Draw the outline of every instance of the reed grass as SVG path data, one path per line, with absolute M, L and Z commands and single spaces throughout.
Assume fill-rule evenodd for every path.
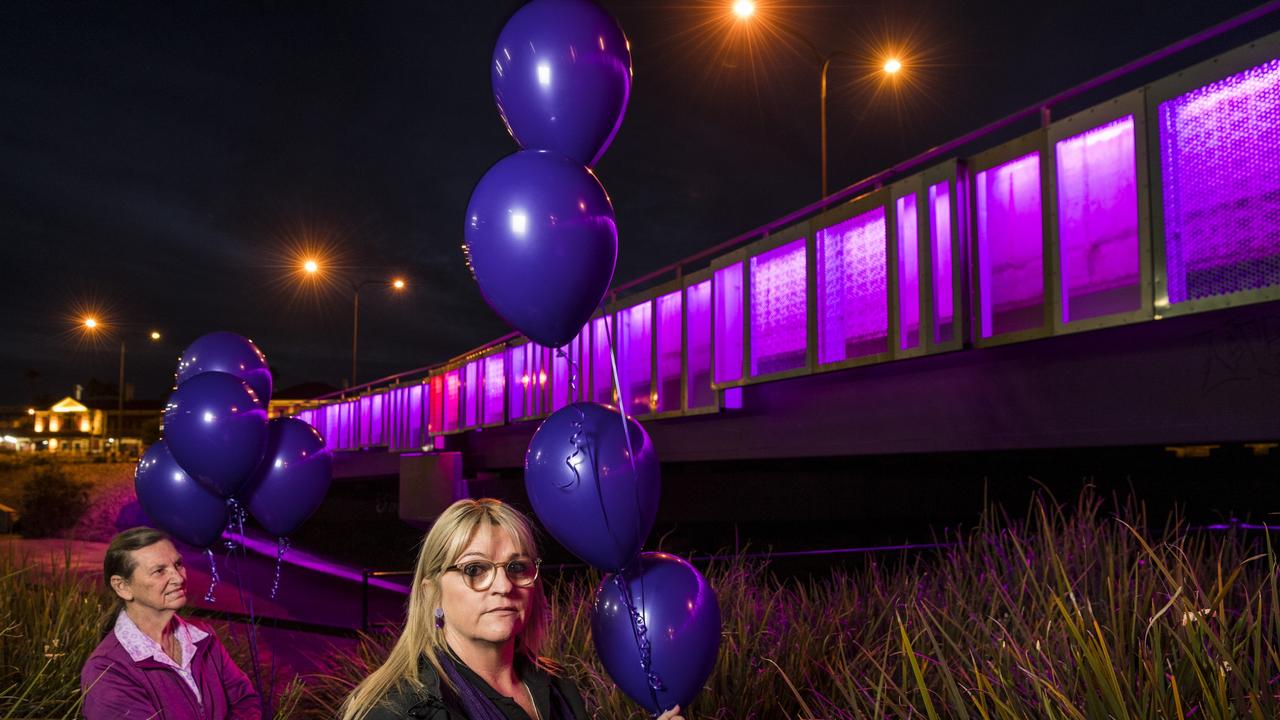
M 1192 531 L 1176 514 L 1153 528 L 1139 502 L 1106 503 L 1087 488 L 1076 503 L 1065 507 L 1044 494 L 1034 498 L 1020 519 L 993 507 L 951 547 L 872 558 L 857 566 L 806 579 L 782 578 L 767 565 L 738 556 L 712 563 L 703 570 L 718 593 L 723 621 L 720 655 L 713 673 L 685 716 L 692 718 L 920 718 L 1085 720 L 1095 718 L 1280 718 L 1280 598 L 1277 587 L 1277 558 L 1266 533 Z M 580 686 L 596 718 L 643 718 L 643 711 L 617 691 L 590 647 L 590 605 L 598 575 L 585 573 L 550 583 L 556 656 Z M 392 636 L 366 636 L 356 650 L 333 657 L 330 672 L 310 679 L 309 700 L 319 714 L 331 713 L 343 696 L 383 658 Z

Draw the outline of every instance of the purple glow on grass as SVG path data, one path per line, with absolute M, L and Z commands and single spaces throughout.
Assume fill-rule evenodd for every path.
M 1085 132 L 1059 141 L 1055 145 L 1061 280 L 1062 284 L 1062 323 L 1141 309 L 1137 179 L 1133 115 L 1129 115 Z
M 624 397 L 625 409 L 628 414 L 645 414 L 651 412 L 652 348 L 652 304 L 646 302 L 617 312 L 617 354 L 620 382 Z
M 889 322 L 887 250 L 885 208 L 878 207 L 818 231 L 816 238 L 817 270 L 818 362 L 825 364 L 887 351 Z
M 983 338 L 1043 326 L 1044 294 L 1043 234 L 1039 152 L 1034 152 L 977 174 L 977 232 L 980 308 Z
M 657 378 L 656 383 L 656 397 L 652 399 L 651 410 L 662 412 L 681 409 L 682 341 L 682 292 L 678 290 L 655 299 L 656 316 L 655 321 Z
M 354 582 L 358 584 L 363 582 L 364 578 L 361 572 L 351 568 L 326 561 L 299 549 L 291 548 L 282 562 L 286 564 Z M 223 538 L 242 544 L 246 548 L 260 555 L 271 558 L 276 557 L 278 548 L 276 540 L 263 540 L 248 536 L 243 536 L 237 533 L 224 533 Z M 408 595 L 408 587 L 381 579 L 372 577 L 368 579 L 369 586 Z
M 1159 122 L 1168 296 L 1173 303 L 1280 285 L 1280 130 L 1280 58 L 1159 104 Z
M 806 362 L 807 336 L 807 263 L 805 242 L 802 238 L 754 257 L 750 260 L 751 374 L 757 376 L 803 367 Z
M 929 187 L 931 246 L 931 263 L 933 323 L 934 343 L 944 343 L 951 341 L 954 336 L 954 299 L 952 245 L 952 222 L 949 181 L 944 181 Z
M 714 405 L 714 392 L 711 388 L 711 365 L 712 359 L 711 336 L 711 281 L 707 280 L 686 289 L 687 361 L 687 369 L 688 379 L 687 390 L 689 409 Z
M 483 360 L 483 389 L 482 424 L 489 425 L 503 422 L 504 418 L 505 376 L 505 356 L 502 352 L 487 356 Z
M 727 382 L 742 379 L 744 351 L 743 278 L 743 263 L 736 263 L 714 272 L 713 292 L 714 298 L 714 369 L 716 382 Z
M 478 414 L 481 391 L 479 360 L 474 360 L 463 366 L 463 398 L 462 427 L 467 428 L 476 427 L 478 420 Z
M 455 369 L 444 373 L 445 380 L 443 417 L 442 430 L 446 432 L 458 430 L 461 388 L 461 380 L 459 371 Z
M 898 262 L 898 288 L 900 335 L 900 349 L 908 349 L 918 347 L 920 343 L 920 292 L 918 250 L 918 218 L 916 197 L 915 193 L 898 198 L 896 205 L 896 219 Z
M 596 402 L 610 405 L 616 401 L 613 388 L 612 365 L 609 336 L 610 329 L 614 326 L 612 316 L 603 316 L 592 321 L 592 343 L 593 349 L 591 361 L 593 370 L 592 378 L 591 399 Z

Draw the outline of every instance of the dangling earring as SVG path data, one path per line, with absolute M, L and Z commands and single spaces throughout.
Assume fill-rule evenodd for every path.
M 435 623 L 436 629 L 442 629 L 444 626 L 444 612 L 442 607 L 437 607 L 434 612 Z

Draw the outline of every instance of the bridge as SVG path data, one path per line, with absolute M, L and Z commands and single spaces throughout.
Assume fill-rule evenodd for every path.
M 1134 77 L 1197 43 L 1247 25 L 1266 7 L 1033 106 L 860 182 L 806 208 L 633 282 L 613 288 L 607 303 L 567 347 L 552 350 L 511 334 L 440 364 L 408 371 L 322 399 L 296 412 L 321 431 L 347 477 L 400 476 L 400 516 L 411 520 L 459 493 L 462 474 L 479 479 L 521 467 L 525 448 L 540 419 L 575 400 L 619 403 L 646 426 L 665 464 L 905 454 L 1236 443 L 1267 451 L 1280 434 L 1280 35 L 1270 35 L 1136 87 Z M 621 393 L 614 390 L 610 354 L 615 356 Z M 1128 83 L 1122 94 L 1099 94 Z

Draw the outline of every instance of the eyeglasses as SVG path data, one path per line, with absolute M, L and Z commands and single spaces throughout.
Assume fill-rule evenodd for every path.
M 496 577 L 498 567 L 503 568 L 509 581 L 515 586 L 525 588 L 532 586 L 538 576 L 541 560 L 531 561 L 525 560 L 515 560 L 504 563 L 496 563 L 488 561 L 473 560 L 448 567 L 445 571 L 459 571 L 469 588 L 474 591 L 483 591 L 489 589 Z

